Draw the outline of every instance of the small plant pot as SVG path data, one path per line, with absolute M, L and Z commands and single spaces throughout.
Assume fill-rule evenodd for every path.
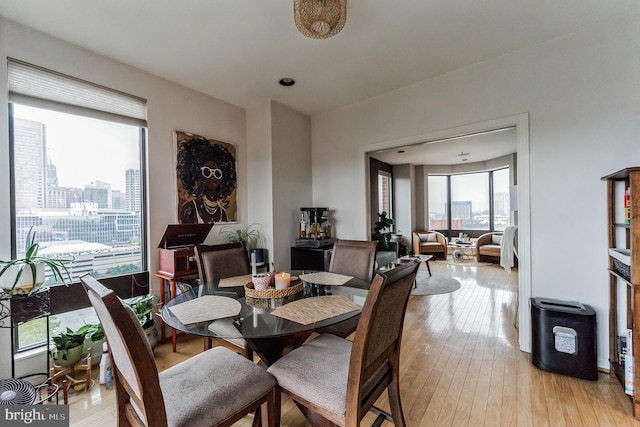
M 89 338 L 86 338 L 83 347 L 83 354 L 89 352 L 90 352 L 92 365 L 96 365 L 100 363 L 102 356 L 102 346 L 105 341 L 104 339 L 97 341 L 93 341 Z
M 147 325 L 143 329 L 150 346 L 152 349 L 156 347 L 159 340 L 159 334 L 156 328 L 155 327 L 155 322 Z
M 266 290 L 269 286 L 270 279 L 269 275 L 264 274 L 260 274 L 252 277 L 252 282 L 254 286 L 254 289 L 259 290 Z
M 83 344 L 69 349 L 65 351 L 61 350 L 53 349 L 51 355 L 53 361 L 57 365 L 64 367 L 72 366 L 81 360 L 84 351 Z
M 27 294 L 34 288 L 33 278 L 31 270 L 27 265 L 21 273 L 18 279 L 17 283 L 13 289 L 12 288 L 19 273 L 22 266 L 18 265 L 11 265 L 0 278 L 0 286 L 4 292 L 8 293 L 23 294 Z M 45 264 L 41 263 L 36 264 L 36 280 L 35 287 L 41 286 L 45 280 Z

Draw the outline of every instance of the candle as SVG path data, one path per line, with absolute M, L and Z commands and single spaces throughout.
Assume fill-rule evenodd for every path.
M 256 256 L 255 252 L 252 252 L 251 255 L 251 260 L 252 276 L 256 276 L 257 271 L 256 268 Z
M 285 272 L 281 273 L 278 273 L 275 277 L 275 285 L 276 289 L 284 289 L 289 287 L 290 285 L 290 274 Z

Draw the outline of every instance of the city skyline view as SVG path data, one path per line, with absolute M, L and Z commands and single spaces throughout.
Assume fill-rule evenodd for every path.
M 47 151 L 46 156 L 57 167 L 58 186 L 82 188 L 89 183 L 100 181 L 111 184 L 112 190 L 126 191 L 126 169 L 140 169 L 139 157 L 140 131 L 138 127 L 27 106 L 14 104 L 14 117 L 44 123 L 46 130 L 45 146 Z
M 40 256 L 69 259 L 66 265 L 70 272 L 72 281 L 76 281 L 80 275 L 89 273 L 96 277 L 105 277 L 141 271 L 144 266 L 141 250 L 142 236 L 142 182 L 140 174 L 141 148 L 141 129 L 138 127 L 13 104 L 13 150 L 16 240 L 15 245 L 17 256 L 23 256 L 26 238 L 30 230 L 36 231 L 35 239 L 40 245 Z M 46 270 L 46 284 L 54 285 L 51 271 Z

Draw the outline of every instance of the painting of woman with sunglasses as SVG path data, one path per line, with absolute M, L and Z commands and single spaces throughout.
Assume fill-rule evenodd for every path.
M 178 133 L 177 174 L 180 205 L 178 214 L 180 223 L 215 223 L 233 221 L 237 220 L 235 197 L 236 186 L 235 151 L 233 145 L 186 133 Z

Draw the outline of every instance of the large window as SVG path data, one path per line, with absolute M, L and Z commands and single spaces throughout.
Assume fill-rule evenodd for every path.
M 430 175 L 428 178 L 428 195 L 429 217 L 429 230 L 444 230 L 448 229 L 447 209 L 448 193 L 448 176 L 442 176 Z
M 456 230 L 489 230 L 489 208 L 490 204 L 489 200 L 490 196 L 489 191 L 489 172 L 483 172 L 481 173 L 476 173 L 451 176 L 451 229 Z
M 127 95 L 23 63 L 10 61 L 9 70 L 11 139 L 12 143 L 13 251 L 16 257 L 23 257 L 26 236 L 31 228 L 36 232 L 36 240 L 40 245 L 39 256 L 67 259 L 66 265 L 75 283 L 81 275 L 88 273 L 95 277 L 110 277 L 147 270 L 144 255 L 145 236 L 143 229 L 145 184 L 143 178 L 145 134 L 144 121 L 130 116 L 126 110 Z M 45 341 L 46 329 L 33 326 L 42 323 L 42 319 L 19 325 L 16 343 L 23 349 Z M 46 269 L 46 285 L 54 285 L 52 272 Z M 141 100 L 132 98 L 134 104 Z M 34 328 L 42 333 L 33 333 Z
M 496 171 L 449 175 L 429 175 L 427 183 L 428 187 L 429 229 L 445 231 L 450 230 L 459 232 L 468 231 L 488 231 L 503 230 L 510 223 L 509 196 L 509 169 L 505 168 Z
M 390 173 L 383 171 L 378 171 L 378 213 L 387 212 L 389 218 L 393 218 L 392 191 L 392 177 Z
M 141 184 L 140 177 L 141 129 L 137 127 L 16 104 L 13 107 L 13 135 L 16 250 L 18 258 L 23 255 L 26 236 L 30 228 L 34 228 L 40 247 L 39 255 L 71 259 L 67 264 L 74 282 L 80 275 L 91 273 L 95 278 L 142 271 L 141 231 Z M 51 271 L 47 273 L 47 284 L 52 285 Z
M 502 231 L 509 225 L 510 219 L 510 204 L 509 181 L 509 169 L 501 169 L 493 172 L 493 206 L 494 230 L 498 231 Z

